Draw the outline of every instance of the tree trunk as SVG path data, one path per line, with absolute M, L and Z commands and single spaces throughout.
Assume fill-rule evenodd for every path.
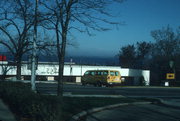
M 21 59 L 18 59 L 17 61 L 17 65 L 16 76 L 17 80 L 21 80 Z
M 60 121 L 63 119 L 63 114 L 62 116 L 63 112 L 63 107 L 62 109 L 63 101 L 63 80 L 64 64 L 65 51 L 66 45 L 66 36 L 62 36 L 62 43 L 61 48 L 59 44 L 58 44 L 57 45 L 58 58 L 59 62 L 59 66 L 58 79 L 58 85 L 57 94 L 60 100 L 60 107 L 58 107 L 59 109 L 59 113 L 60 111 L 59 115 Z M 58 43 L 59 43 L 59 34 L 57 37 L 58 39 Z
M 60 60 L 59 63 L 59 69 L 58 76 L 59 74 L 58 79 L 58 89 L 57 94 L 58 96 L 62 96 L 63 94 L 63 74 L 64 68 L 64 64 L 62 63 L 65 63 Z M 59 59 L 61 59 L 60 57 Z
M 64 65 L 65 52 L 66 44 L 66 33 L 64 34 L 62 34 L 62 43 L 61 48 L 58 49 L 60 49 L 59 60 L 59 77 L 58 82 L 59 80 L 58 85 L 58 96 L 62 95 L 61 96 L 63 95 L 63 79 Z

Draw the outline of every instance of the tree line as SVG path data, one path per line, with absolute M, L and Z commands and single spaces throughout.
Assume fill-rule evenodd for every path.
M 155 42 L 148 42 L 144 41 L 142 42 L 138 42 L 135 44 L 125 46 L 121 48 L 118 54 L 119 59 L 119 63 L 121 67 L 133 68 L 140 69 L 149 69 L 151 73 L 151 85 L 160 85 L 166 78 L 166 73 L 175 73 L 176 79 L 173 81 L 177 81 L 180 79 L 179 75 L 180 69 L 180 63 L 179 65 L 180 59 L 180 27 L 179 27 L 175 29 L 171 28 L 169 25 L 156 30 L 151 31 L 151 35 Z M 170 66 L 170 64 L 171 63 L 174 65 Z

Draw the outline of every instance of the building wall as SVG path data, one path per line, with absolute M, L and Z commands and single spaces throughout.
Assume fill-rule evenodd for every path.
M 67 76 L 80 77 L 88 70 L 116 70 L 120 71 L 122 77 L 129 77 L 133 78 L 138 81 L 139 76 L 140 77 L 144 77 L 144 78 L 147 83 L 147 85 L 149 85 L 150 77 L 150 71 L 148 70 L 143 70 L 133 69 L 123 68 L 116 66 L 96 66 L 78 65 L 65 65 L 64 68 L 64 76 Z M 36 74 L 39 76 L 46 76 L 48 78 L 53 77 L 58 75 L 58 67 L 57 63 L 39 63 L 38 66 L 38 70 L 37 68 Z M 30 76 L 32 71 L 28 70 L 28 65 L 26 64 L 22 64 L 22 75 L 25 76 Z M 16 67 L 12 66 L 9 66 L 10 69 L 11 67 L 10 71 L 8 71 L 7 75 L 16 75 Z M 2 68 L 0 68 L 0 73 L 2 76 Z M 138 82 L 134 82 L 135 84 Z M 79 78 L 78 79 L 79 81 Z

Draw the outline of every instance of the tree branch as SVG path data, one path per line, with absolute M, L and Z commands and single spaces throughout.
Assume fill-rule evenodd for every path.
M 14 40 L 8 32 L 6 31 L 0 26 L 0 30 L 4 33 L 5 33 L 5 36 L 6 34 L 13 45 L 16 50 L 17 50 L 17 45 L 16 45 Z

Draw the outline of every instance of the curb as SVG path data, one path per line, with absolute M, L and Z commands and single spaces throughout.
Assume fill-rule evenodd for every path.
M 57 84 L 59 82 L 53 81 L 35 81 L 35 83 L 39 83 L 52 84 Z M 19 80 L 19 82 L 27 83 L 31 83 L 31 80 Z
M 70 93 L 66 92 L 68 93 L 64 93 L 63 96 L 70 97 L 91 97 L 104 98 L 125 98 L 125 96 L 119 95 L 75 95 L 74 93 L 74 95 Z
M 180 105 L 178 105 L 175 103 L 168 101 L 166 101 L 162 99 L 156 98 L 159 102 L 160 104 L 168 106 L 175 108 L 180 108 Z
M 70 121 L 79 121 L 84 117 L 87 115 L 98 112 L 105 110 L 119 107 L 123 106 L 132 105 L 141 105 L 146 104 L 150 104 L 153 102 L 135 102 L 131 103 L 122 103 L 111 105 L 106 106 L 97 108 L 95 108 L 85 111 L 83 111 L 73 116 Z

